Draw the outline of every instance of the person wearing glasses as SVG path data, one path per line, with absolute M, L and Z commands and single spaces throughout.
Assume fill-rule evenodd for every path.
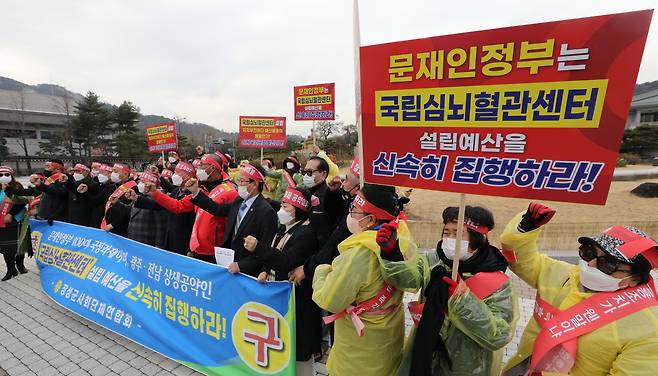
M 543 225 L 553 217 L 555 210 L 541 204 L 531 203 L 525 213 L 521 213 L 511 220 L 501 236 L 501 242 L 513 272 L 537 291 L 533 317 L 525 328 L 517 353 L 505 365 L 504 375 L 545 374 L 549 372 L 573 375 L 631 375 L 636 376 L 658 374 L 658 301 L 650 271 L 658 266 L 658 243 L 637 228 L 629 226 L 612 226 L 594 237 L 578 237 L 580 262 L 578 266 L 551 258 L 538 252 L 537 243 Z
M 313 196 L 312 199 L 312 209 L 309 216 L 311 224 L 315 231 L 318 238 L 318 243 L 321 248 L 325 244 L 335 227 L 340 216 L 340 207 L 327 207 L 326 201 L 329 188 L 326 181 L 329 171 L 329 166 L 325 160 L 319 157 L 311 157 L 307 162 L 305 168 L 301 172 L 303 176 L 303 186 L 309 190 Z

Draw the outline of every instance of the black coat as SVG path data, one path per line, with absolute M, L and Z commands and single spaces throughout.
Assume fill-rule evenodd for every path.
M 43 192 L 39 206 L 37 217 L 42 219 L 66 221 L 68 218 L 67 208 L 68 210 L 68 192 L 64 184 L 57 181 L 55 181 L 47 186 L 44 182 L 36 187 L 37 190 Z
M 265 266 L 275 271 L 275 280 L 279 281 L 288 280 L 288 273 L 298 266 L 303 265 L 306 260 L 318 251 L 317 240 L 313 228 L 309 225 L 298 223 L 286 232 L 284 226 L 280 226 L 279 232 L 275 238 L 275 243 L 287 233 L 291 235 L 281 250 L 259 241 L 253 255 L 258 260 Z M 295 288 L 296 318 L 296 337 L 297 361 L 307 361 L 316 353 L 320 352 L 320 347 L 322 339 L 322 333 L 321 310 L 312 299 L 312 279 L 306 278 L 301 285 Z
M 315 231 L 319 244 L 321 248 L 327 241 L 337 223 L 340 210 L 332 207 L 327 206 L 327 195 L 329 190 L 325 181 L 323 183 L 310 189 L 311 193 L 318 199 L 319 203 L 312 207 L 309 217 L 311 225 Z
M 204 210 L 216 216 L 228 217 L 227 224 L 224 232 L 223 247 L 233 249 L 235 253 L 234 261 L 238 263 L 241 272 L 256 277 L 262 269 L 262 265 L 251 253 L 244 249 L 244 237 L 252 236 L 265 244 L 271 244 L 277 230 L 278 222 L 277 214 L 260 193 L 256 198 L 247 212 L 244 216 L 236 233 L 235 226 L 239 209 L 244 199 L 238 198 L 231 204 L 220 204 L 213 201 L 204 193 L 200 192 L 190 201 Z
M 167 212 L 166 227 L 164 238 L 164 244 L 163 248 L 169 251 L 185 255 L 190 251 L 189 243 L 196 216 L 194 212 L 181 213 L 179 214 Z M 137 208 L 141 208 L 155 210 L 166 210 L 153 200 L 140 195 L 134 205 Z M 175 187 L 170 196 L 175 199 L 179 200 L 191 193 L 182 187 Z
M 117 186 L 115 183 L 104 183 L 106 184 L 101 184 L 93 191 L 89 190 L 83 194 L 81 196 L 89 202 L 91 208 L 90 213 L 90 220 L 89 227 L 100 228 L 100 225 L 105 214 L 105 206 L 112 193 L 116 190 Z
M 77 189 L 80 184 L 86 184 L 91 192 L 98 192 L 99 188 L 99 183 L 95 182 L 88 176 L 77 183 L 71 176 L 64 184 L 68 191 L 68 204 L 69 222 L 75 224 L 85 226 L 91 226 L 92 220 L 92 216 L 93 204 L 89 198 L 91 196 L 78 193 Z

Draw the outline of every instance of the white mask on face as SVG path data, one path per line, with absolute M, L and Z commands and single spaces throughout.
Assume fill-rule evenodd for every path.
M 179 175 L 177 174 L 173 174 L 172 177 L 172 184 L 176 186 L 181 186 L 182 182 L 183 182 L 183 178 Z
M 456 252 L 456 238 L 451 238 L 443 237 L 442 242 L 441 248 L 448 259 L 453 260 Z M 460 244 L 461 252 L 460 250 L 460 255 L 459 259 L 463 261 L 473 256 L 468 251 L 469 242 L 463 239 Z
M 196 172 L 197 178 L 198 176 L 199 181 L 203 182 L 208 180 L 207 179 L 209 178 L 209 174 L 203 169 L 197 169 Z
M 120 182 L 120 180 L 119 173 L 113 172 L 112 171 L 110 178 L 112 182 L 116 183 Z
M 99 174 L 98 177 L 99 182 L 101 183 L 105 183 L 109 180 L 108 179 L 107 175 L 103 174 Z
M 277 213 L 277 214 L 279 221 L 282 225 L 286 225 L 290 224 L 293 220 L 294 219 L 292 215 L 287 211 L 285 209 L 281 208 Z
M 141 182 L 137 184 L 138 192 L 143 194 L 145 189 L 145 183 Z
M 99 174 L 98 170 L 91 170 L 90 174 L 92 178 L 97 177 Z
M 357 220 L 357 219 L 353 218 L 351 214 L 348 214 L 347 217 L 346 222 L 348 229 L 352 234 L 356 234 L 360 233 L 364 231 L 365 230 L 361 228 L 360 223 L 363 219 L 370 217 L 368 216 L 367 216 Z
M 625 279 L 632 277 L 632 275 L 621 279 L 613 277 L 604 273 L 597 268 L 589 266 L 587 262 L 583 260 L 579 260 L 580 280 L 581 284 L 589 290 L 603 292 L 612 292 L 618 290 L 620 282 Z
M 11 182 L 11 176 L 3 176 L 1 177 L 0 178 L 0 183 L 5 184 L 7 184 Z
M 168 157 L 168 161 L 171 163 L 174 163 L 178 160 L 174 157 Z
M 293 162 L 286 162 L 286 166 L 288 170 L 293 170 L 295 166 Z
M 311 188 L 317 185 L 317 184 L 313 175 L 309 176 L 308 175 L 304 175 L 303 178 L 303 184 L 305 187 L 310 189 Z
M 74 172 L 73 177 L 75 181 L 80 181 L 84 179 L 84 175 L 83 175 L 79 173 L 75 173 Z
M 248 189 L 246 186 L 238 186 L 238 193 L 240 197 L 244 200 L 248 199 L 249 198 L 249 194 Z

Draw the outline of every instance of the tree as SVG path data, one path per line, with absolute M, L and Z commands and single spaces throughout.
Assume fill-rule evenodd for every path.
M 87 156 L 92 156 L 91 150 L 95 147 L 99 147 L 104 150 L 106 149 L 106 138 L 109 134 L 112 115 L 107 111 L 97 95 L 90 91 L 86 95 L 81 102 L 76 105 L 77 114 L 73 117 L 72 122 L 74 141 L 80 144 L 84 150 Z
M 355 124 L 349 124 L 342 127 L 342 131 L 344 132 L 345 142 L 347 145 L 352 147 L 356 145 L 358 140 L 358 133 L 357 128 Z
M 25 94 L 24 89 L 16 93 L 18 93 L 13 99 L 13 107 L 17 110 L 16 121 L 19 131 L 19 140 L 16 140 L 23 151 L 25 157 L 29 157 L 29 153 L 26 141 L 27 137 L 25 115 Z M 26 158 L 28 171 L 31 171 L 31 163 L 29 158 Z
M 131 102 L 129 101 L 123 101 L 123 103 L 114 111 L 113 118 L 115 125 L 114 131 L 119 134 L 128 133 L 137 133 L 137 126 L 136 126 L 140 119 L 140 109 Z
M 8 147 L 6 146 L 7 142 L 4 137 L 3 138 L 0 134 L 0 161 L 3 161 L 7 159 L 10 154 Z
M 620 151 L 624 153 L 631 153 L 638 154 L 642 156 L 649 156 L 654 152 L 658 151 L 658 126 L 650 125 L 641 125 L 634 129 L 626 130 L 623 137 Z
M 37 152 L 37 155 L 43 156 L 54 157 L 58 157 L 64 155 L 71 155 L 72 149 L 67 149 L 68 142 L 64 136 L 63 132 L 55 132 L 45 141 L 39 142 L 40 151 Z
M 147 150 L 147 146 L 146 139 L 144 134 L 132 133 L 124 133 L 117 136 L 116 135 L 115 144 L 117 154 L 122 157 L 137 157 L 142 156 L 148 154 Z
M 322 142 L 322 146 L 326 142 L 329 136 L 336 132 L 343 126 L 343 122 L 320 121 L 316 123 L 315 130 L 316 134 L 321 137 Z
M 59 99 L 55 99 L 57 108 L 64 114 L 64 127 L 62 133 L 57 133 L 57 135 L 45 142 L 50 143 L 54 147 L 58 147 L 61 151 L 58 155 L 65 155 L 74 156 L 76 155 L 73 143 L 73 128 L 72 123 L 74 102 L 71 97 L 69 92 L 66 88 L 62 88 L 64 93 L 61 97 L 61 102 Z M 48 148 L 50 147 L 47 143 L 44 147 Z M 40 142 L 40 148 L 44 148 L 41 144 Z

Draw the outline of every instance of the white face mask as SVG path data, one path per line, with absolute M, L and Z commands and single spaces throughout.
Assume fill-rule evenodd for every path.
M 209 174 L 203 169 L 197 169 L 196 172 L 197 178 L 198 176 L 199 181 L 207 181 L 208 177 L 209 179 Z
M 294 219 L 292 215 L 287 211 L 285 209 L 281 208 L 277 213 L 277 214 L 279 221 L 282 225 L 287 225 L 291 223 Z
M 182 182 L 183 182 L 183 178 L 179 175 L 177 174 L 173 174 L 172 177 L 172 184 L 176 186 L 181 186 Z
M 178 160 L 174 157 L 168 157 L 168 161 L 171 163 L 174 163 Z
M 109 180 L 108 179 L 107 175 L 103 174 L 99 174 L 98 177 L 99 182 L 101 183 L 105 183 Z
M 99 171 L 97 170 L 91 170 L 90 174 L 92 178 L 97 177 L 99 175 Z
M 145 189 L 145 183 L 141 182 L 137 184 L 138 192 L 143 194 Z
M 346 222 L 348 229 L 352 234 L 356 234 L 360 233 L 364 231 L 365 230 L 361 228 L 360 223 L 363 220 L 369 217 L 370 216 L 367 216 L 357 220 L 357 219 L 353 218 L 351 214 L 348 214 L 347 217 Z
M 244 200 L 248 199 L 249 198 L 249 194 L 248 189 L 246 186 L 238 186 L 238 193 L 240 197 Z
M 288 170 L 293 170 L 295 166 L 293 162 L 286 162 L 286 166 Z
M 11 176 L 3 176 L 1 177 L 0 178 L 0 183 L 5 184 L 7 184 L 11 182 Z
M 620 282 L 633 276 L 630 276 L 619 279 L 606 274 L 594 267 L 590 267 L 586 261 L 579 260 L 580 280 L 581 284 L 589 290 L 603 292 L 612 292 L 618 290 Z
M 303 184 L 305 187 L 310 189 L 311 188 L 317 185 L 314 176 L 303 175 Z
M 121 181 L 119 175 L 119 173 L 113 172 L 112 171 L 110 178 L 112 182 L 117 183 Z
M 75 173 L 74 172 L 73 177 L 75 181 L 80 181 L 84 179 L 84 175 L 83 175 L 79 173 Z
M 451 238 L 443 237 L 442 242 L 441 248 L 448 259 L 453 260 L 456 252 L 456 238 Z M 460 244 L 460 255 L 459 259 L 463 261 L 473 256 L 468 251 L 469 242 L 463 239 Z

